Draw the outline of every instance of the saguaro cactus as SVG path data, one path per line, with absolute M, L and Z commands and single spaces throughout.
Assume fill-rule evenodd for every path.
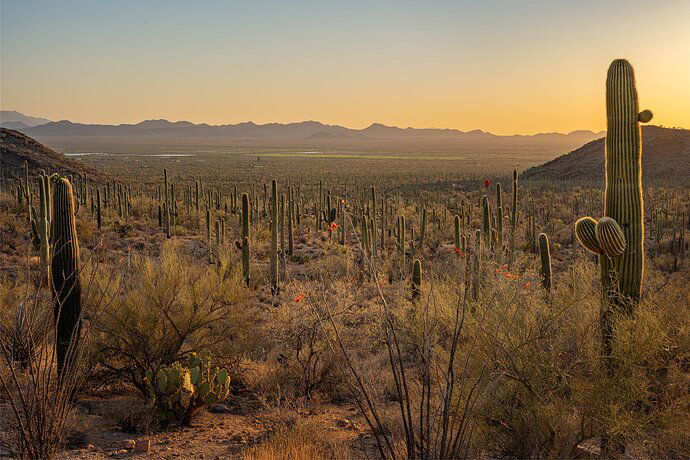
M 250 257 L 249 236 L 249 198 L 247 194 L 243 192 L 242 199 L 242 216 L 241 214 L 242 229 L 241 234 L 242 240 L 240 245 L 242 254 L 243 277 L 247 286 L 250 284 L 250 266 L 249 261 Z
M 415 259 L 413 264 L 412 277 L 412 297 L 413 301 L 418 300 L 421 294 L 422 274 L 421 263 L 419 259 Z
M 171 237 L 170 228 L 170 207 L 168 191 L 168 184 L 167 169 L 164 169 L 164 188 L 165 198 L 164 196 L 165 205 L 164 209 L 165 213 L 164 219 L 166 235 L 167 239 Z
M 633 68 L 625 59 L 617 59 L 612 62 L 608 70 L 606 86 L 607 130 L 605 154 L 606 181 L 604 217 L 598 222 L 590 217 L 581 218 L 575 225 L 575 234 L 584 247 L 598 255 L 601 274 L 602 290 L 601 326 L 602 330 L 603 353 L 608 371 L 612 371 L 614 364 L 611 360 L 613 325 L 613 315 L 618 312 L 631 312 L 639 301 L 644 264 L 644 236 L 641 157 L 642 151 L 640 122 L 649 122 L 653 116 L 650 110 L 640 112 Z M 607 451 L 613 447 L 608 445 L 608 436 L 602 436 L 602 451 Z M 623 444 L 616 442 L 619 450 Z
M 76 225 L 74 197 L 71 183 L 65 178 L 54 174 L 50 179 L 54 184 L 54 199 L 51 232 L 52 246 L 54 250 L 51 261 L 53 290 L 56 296 L 55 301 L 54 314 L 56 325 L 56 344 L 58 371 L 61 374 L 73 356 L 79 341 L 79 326 L 81 318 L 81 289 L 79 268 L 80 256 Z
M 606 156 L 606 181 L 604 217 L 599 223 L 589 217 L 581 219 L 575 225 L 576 236 L 587 249 L 600 255 L 605 302 L 602 316 L 605 332 L 609 326 L 608 313 L 611 307 L 618 306 L 630 311 L 639 300 L 644 259 L 643 202 L 641 180 L 641 132 L 639 123 L 651 120 L 652 114 L 647 110 L 640 113 L 632 66 L 625 60 L 619 59 L 612 62 L 608 72 L 606 86 L 607 117 Z
M 273 178 L 271 185 L 271 200 L 270 204 L 271 208 L 271 220 L 270 224 L 271 232 L 271 237 L 270 262 L 269 266 L 271 285 L 273 293 L 277 294 L 279 289 L 278 282 L 278 216 L 277 181 Z
M 550 250 L 548 238 L 545 233 L 540 233 L 538 238 L 539 240 L 539 248 L 541 263 L 540 272 L 542 283 L 542 285 L 547 292 L 550 293 L 552 288 L 552 274 Z

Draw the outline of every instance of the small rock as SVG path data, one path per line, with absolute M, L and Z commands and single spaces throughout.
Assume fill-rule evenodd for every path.
M 208 412 L 213 413 L 231 413 L 232 411 L 229 407 L 224 404 L 217 403 L 211 405 L 207 408 Z
M 135 440 L 131 439 L 127 439 L 122 442 L 122 447 L 125 449 L 134 449 L 136 445 L 136 444 Z
M 137 440 L 135 446 L 135 451 L 140 452 L 144 452 L 148 453 L 150 450 L 150 440 L 148 439 L 140 439 L 142 440 Z

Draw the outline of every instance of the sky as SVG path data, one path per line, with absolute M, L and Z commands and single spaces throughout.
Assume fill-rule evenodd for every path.
M 117 0 L 60 1 L 0 0 L 0 108 L 55 120 L 68 119 L 75 122 L 115 124 L 162 118 L 214 124 L 253 121 L 259 123 L 313 120 L 361 129 L 374 122 L 398 126 L 477 129 L 503 134 L 605 129 L 604 85 L 608 64 L 617 57 L 627 58 L 635 68 L 641 107 L 654 111 L 654 124 L 690 128 L 690 0 L 466 1 L 311 1 L 261 0 L 233 1 Z

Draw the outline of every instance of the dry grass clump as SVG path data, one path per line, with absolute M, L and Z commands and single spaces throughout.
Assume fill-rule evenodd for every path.
M 322 425 L 322 421 L 297 418 L 294 422 L 280 427 L 266 440 L 260 445 L 245 452 L 243 456 L 244 460 L 277 460 L 281 459 L 298 460 L 339 459 L 351 458 L 350 450 L 345 442 L 337 438 L 332 431 Z

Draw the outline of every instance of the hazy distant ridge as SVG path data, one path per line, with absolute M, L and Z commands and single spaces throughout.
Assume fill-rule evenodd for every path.
M 337 125 L 328 125 L 314 121 L 307 121 L 287 124 L 271 123 L 261 125 L 250 122 L 221 125 L 195 124 L 185 121 L 173 122 L 162 120 L 148 120 L 135 124 L 105 125 L 75 123 L 65 120 L 48 123 L 33 127 L 18 128 L 30 136 L 66 136 L 75 137 L 108 136 L 192 137 L 224 137 L 238 139 L 291 139 L 324 138 L 377 139 L 462 139 L 473 140 L 526 139 L 543 140 L 570 139 L 586 142 L 600 137 L 604 134 L 583 130 L 567 133 L 544 133 L 533 135 L 523 135 L 501 136 L 480 130 L 462 131 L 456 129 L 414 128 L 402 128 L 375 123 L 363 129 L 352 129 Z

